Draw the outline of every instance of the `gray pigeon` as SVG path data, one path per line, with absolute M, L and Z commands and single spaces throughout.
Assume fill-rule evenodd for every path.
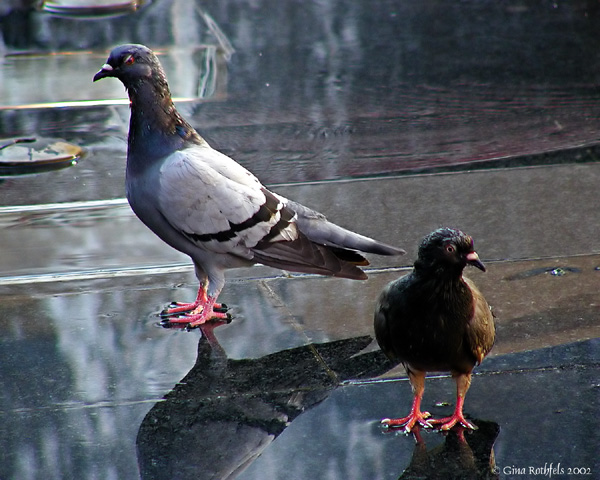
M 211 319 L 227 319 L 226 307 L 215 302 L 225 283 L 225 269 L 258 263 L 291 271 L 321 274 L 353 279 L 367 279 L 366 275 L 358 266 L 368 265 L 368 261 L 356 251 L 387 255 L 404 254 L 403 250 L 352 232 L 331 223 L 321 214 L 267 190 L 254 175 L 227 156 L 213 149 L 178 112 L 173 103 L 165 74 L 155 54 L 144 45 L 128 44 L 116 47 L 93 80 L 116 76 L 124 84 L 130 99 L 131 112 L 126 172 L 126 188 L 128 201 L 138 218 L 166 243 L 192 258 L 200 285 L 196 301 L 188 304 L 174 303 L 166 311 L 169 321 L 195 327 Z

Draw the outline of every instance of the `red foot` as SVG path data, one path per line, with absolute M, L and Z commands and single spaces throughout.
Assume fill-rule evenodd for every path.
M 169 305 L 169 308 L 165 309 L 160 315 L 165 316 L 175 315 L 179 313 L 183 313 L 188 312 L 198 307 L 197 302 L 191 303 L 174 302 Z
M 456 425 L 461 425 L 465 428 L 473 430 L 478 429 L 475 425 L 464 418 L 462 412 L 455 412 L 452 416 L 440 419 L 433 419 L 429 421 L 434 425 L 441 424 L 439 427 L 442 430 L 447 431 L 451 429 Z
M 186 313 L 196 309 L 203 304 L 197 300 L 195 302 L 191 303 L 174 302 L 170 304 L 169 308 L 165 309 L 161 314 L 161 316 L 166 317 L 179 314 L 180 313 Z M 214 303 L 213 310 L 220 311 L 224 313 L 228 307 L 224 304 Z
M 441 424 L 440 427 L 441 430 L 447 431 L 454 427 L 455 425 L 459 424 L 468 429 L 474 430 L 478 428 L 475 425 L 465 419 L 463 412 L 464 396 L 458 396 L 456 405 L 455 410 L 452 416 L 440 419 L 431 420 L 431 424 Z
M 207 296 L 202 286 L 198 293 L 197 300 L 193 303 L 177 303 L 171 304 L 171 308 L 166 309 L 161 315 L 165 322 L 169 324 L 184 324 L 189 328 L 195 328 L 211 320 L 220 320 L 229 323 L 231 316 L 226 313 L 227 305 L 216 303 L 216 297 Z
M 186 324 L 187 327 L 194 328 L 199 326 L 211 320 L 223 320 L 227 322 L 231 321 L 231 316 L 226 313 L 213 310 L 215 307 L 214 303 L 209 300 L 205 305 L 200 305 L 190 312 L 179 316 L 168 318 L 168 323 L 179 323 Z
M 391 427 L 404 427 L 405 432 L 408 433 L 412 431 L 414 427 L 418 424 L 426 428 L 433 428 L 433 426 L 430 422 L 432 421 L 427 419 L 431 416 L 429 412 L 422 412 L 419 410 L 417 411 L 413 411 L 407 416 L 402 418 L 392 419 L 387 418 L 382 420 L 381 423 L 386 426 Z
M 426 428 L 433 428 L 433 426 L 428 419 L 431 415 L 429 412 L 421 412 L 420 407 L 424 390 L 424 385 L 425 373 L 413 372 L 409 372 L 409 378 L 414 390 L 414 394 L 413 401 L 409 415 L 402 418 L 392 419 L 386 418 L 381 421 L 382 424 L 389 427 L 404 427 L 404 431 L 407 433 L 411 432 L 414 426 L 419 424 Z

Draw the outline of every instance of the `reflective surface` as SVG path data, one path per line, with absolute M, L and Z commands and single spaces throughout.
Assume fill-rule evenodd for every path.
M 178 0 L 145 2 L 41 2 L 37 11 L 16 0 L 0 5 L 2 67 L 0 71 L 0 139 L 48 138 L 86 150 L 77 164 L 55 171 L 21 173 L 0 178 L 0 326 L 0 479 L 261 478 L 393 479 L 402 478 L 543 478 L 545 467 L 565 469 L 552 478 L 595 478 L 599 475 L 597 422 L 600 354 L 600 250 L 598 134 L 599 12 L 595 2 L 416 2 L 192 2 Z M 169 301 L 193 299 L 197 286 L 189 260 L 158 241 L 132 214 L 124 198 L 123 176 L 129 111 L 122 86 L 118 81 L 90 82 L 114 44 L 143 42 L 159 52 L 179 108 L 211 143 L 246 166 L 278 192 L 321 211 L 337 223 L 405 248 L 409 253 L 401 258 L 373 258 L 367 283 L 287 273 L 261 266 L 230 271 L 222 297 L 235 314 L 232 324 L 188 332 L 158 327 L 158 314 Z M 468 271 L 497 314 L 497 344 L 476 372 L 464 410 L 481 429 L 473 433 L 420 431 L 416 436 L 382 430 L 379 419 L 407 414 L 412 396 L 402 368 L 389 366 L 371 339 L 373 301 L 386 283 L 407 272 L 422 236 L 444 224 L 470 233 L 489 272 Z M 455 386 L 449 377 L 428 378 L 423 406 L 439 417 L 452 411 Z

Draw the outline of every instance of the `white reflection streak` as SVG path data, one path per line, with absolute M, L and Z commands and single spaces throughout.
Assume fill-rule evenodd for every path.
M 100 207 L 106 207 L 128 205 L 126 198 L 119 198 L 117 199 L 75 202 L 53 203 L 44 204 L 22 205 L 0 207 L 0 215 L 27 212 L 40 212 L 70 210 L 96 209 Z
M 45 103 L 37 103 L 18 105 L 8 105 L 0 106 L 0 111 L 5 110 L 17 110 L 40 109 L 65 108 L 90 107 L 101 106 L 127 105 L 130 103 L 128 98 L 121 99 L 108 99 L 69 101 Z M 177 97 L 172 99 L 176 103 L 182 103 L 198 101 L 198 98 L 188 97 Z
M 65 281 L 90 280 L 90 279 L 111 278 L 125 277 L 141 275 L 145 275 L 188 272 L 193 270 L 193 266 L 188 263 L 180 263 L 176 264 L 147 266 L 141 267 L 110 268 L 85 271 L 76 271 L 72 272 L 31 275 L 0 277 L 0 286 L 25 284 L 34 283 L 47 283 Z

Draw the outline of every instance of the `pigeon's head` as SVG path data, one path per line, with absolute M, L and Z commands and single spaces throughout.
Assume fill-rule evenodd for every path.
M 432 232 L 423 239 L 419 248 L 418 256 L 420 261 L 428 265 L 432 265 L 456 271 L 461 271 L 467 265 L 472 265 L 485 272 L 485 267 L 474 250 L 472 237 L 459 230 L 445 227 Z
M 117 47 L 112 50 L 107 61 L 95 75 L 93 81 L 108 77 L 115 77 L 122 81 L 124 85 L 128 88 L 145 79 L 152 78 L 154 74 L 162 72 L 162 69 L 155 54 L 148 48 L 143 45 L 135 44 L 126 44 Z

